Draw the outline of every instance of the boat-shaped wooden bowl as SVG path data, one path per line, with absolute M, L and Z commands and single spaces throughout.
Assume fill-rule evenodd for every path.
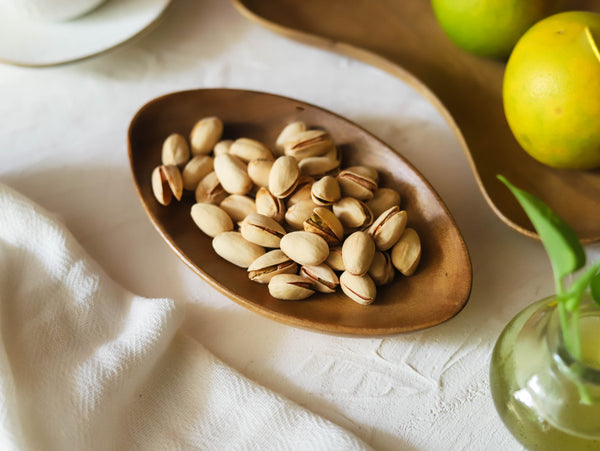
M 315 106 L 284 97 L 258 92 L 228 89 L 206 89 L 174 93 L 153 100 L 141 108 L 131 122 L 128 137 L 130 162 L 135 184 L 144 207 L 153 224 L 174 252 L 194 271 L 229 298 L 251 310 L 287 324 L 336 333 L 364 335 L 381 335 L 413 331 L 433 326 L 449 319 L 459 312 L 468 300 L 472 283 L 472 270 L 469 256 L 462 237 L 452 217 L 432 187 L 414 167 L 380 140 L 344 118 Z M 153 169 L 160 164 L 162 143 L 168 135 L 175 132 L 188 136 L 196 121 L 211 114 L 220 117 L 225 124 L 224 138 L 248 137 L 262 141 L 272 147 L 278 134 L 287 123 L 302 119 L 308 126 L 323 128 L 329 132 L 341 149 L 343 166 L 368 164 L 379 171 L 382 186 L 394 188 L 401 193 L 403 209 L 407 211 L 409 225 L 419 233 L 422 243 L 422 257 L 417 273 L 410 277 L 397 275 L 393 283 L 379 289 L 376 300 L 371 306 L 362 306 L 347 298 L 339 291 L 333 294 L 316 294 L 304 301 L 282 301 L 270 297 L 267 286 L 250 281 L 245 270 L 226 262 L 214 252 L 210 238 L 202 233 L 191 220 L 190 211 L 195 201 L 192 193 L 166 207 L 159 204 L 153 196 L 150 180 Z
M 542 165 L 525 153 L 514 138 L 505 119 L 502 103 L 502 80 L 505 63 L 471 55 L 452 44 L 438 25 L 428 0 L 325 0 L 233 0 L 237 8 L 248 18 L 274 31 L 295 39 L 344 54 L 374 65 L 402 79 L 421 93 L 436 107 L 455 133 L 466 155 L 480 189 L 488 204 L 501 220 L 514 229 L 528 236 L 537 237 L 530 222 L 512 195 L 496 178 L 496 174 L 503 174 L 516 185 L 540 197 L 573 227 L 583 242 L 600 241 L 600 171 L 571 171 L 555 169 Z M 600 12 L 600 3 L 592 0 L 569 1 L 569 9 L 580 9 Z

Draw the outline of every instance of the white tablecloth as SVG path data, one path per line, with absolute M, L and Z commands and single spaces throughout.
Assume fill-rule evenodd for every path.
M 110 54 L 77 64 L 45 69 L 27 69 L 0 65 L 0 180 L 60 216 L 81 244 L 114 280 L 136 294 L 149 297 L 165 297 L 189 304 L 184 328 L 215 355 L 246 376 L 343 427 L 377 449 L 432 450 L 451 449 L 512 450 L 520 448 L 498 419 L 489 391 L 488 368 L 492 347 L 503 326 L 527 304 L 552 292 L 550 266 L 540 244 L 509 229 L 492 213 L 479 191 L 458 142 L 436 110 L 414 90 L 386 73 L 357 61 L 292 42 L 247 22 L 225 0 L 176 0 L 160 25 L 151 34 Z M 465 309 L 451 321 L 425 331 L 382 338 L 357 338 L 329 335 L 282 325 L 242 308 L 202 281 L 171 252 L 147 219 L 135 192 L 127 162 L 126 131 L 133 114 L 147 101 L 164 93 L 202 87 L 233 87 L 267 91 L 305 100 L 346 116 L 391 145 L 411 161 L 432 183 L 455 217 L 470 250 L 474 272 L 473 292 Z

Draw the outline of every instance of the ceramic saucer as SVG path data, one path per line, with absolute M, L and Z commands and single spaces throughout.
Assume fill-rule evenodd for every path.
M 31 67 L 51 66 L 75 61 L 94 56 L 114 48 L 147 30 L 158 21 L 171 0 L 110 0 L 91 12 L 76 19 L 63 22 L 35 22 L 18 17 L 9 10 L 0 6 L 0 62 Z

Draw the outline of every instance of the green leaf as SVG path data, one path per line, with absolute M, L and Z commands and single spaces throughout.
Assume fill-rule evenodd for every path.
M 529 193 L 514 186 L 504 177 L 500 175 L 498 177 L 511 191 L 525 211 L 537 232 L 543 244 L 550 259 L 555 276 L 560 280 L 565 276 L 581 268 L 585 265 L 586 258 L 584 250 L 577 236 L 571 227 L 540 199 Z
M 594 276 L 591 281 L 590 286 L 591 293 L 592 297 L 596 303 L 600 305 L 600 272 Z

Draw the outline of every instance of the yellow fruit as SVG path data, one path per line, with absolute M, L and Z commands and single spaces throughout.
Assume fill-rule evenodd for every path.
M 507 57 L 518 40 L 527 29 L 536 22 L 549 15 L 558 11 L 558 5 L 562 1 L 552 0 L 432 0 L 432 4 L 436 17 L 442 28 L 454 43 L 465 50 L 482 56 L 497 57 Z
M 506 67 L 503 84 L 503 98 L 505 114 L 510 127 L 519 144 L 534 158 L 547 165 L 558 168 L 589 169 L 600 166 L 600 53 L 596 43 L 600 37 L 600 14 L 588 12 L 565 12 L 547 18 L 534 25 L 520 40 L 513 50 Z

